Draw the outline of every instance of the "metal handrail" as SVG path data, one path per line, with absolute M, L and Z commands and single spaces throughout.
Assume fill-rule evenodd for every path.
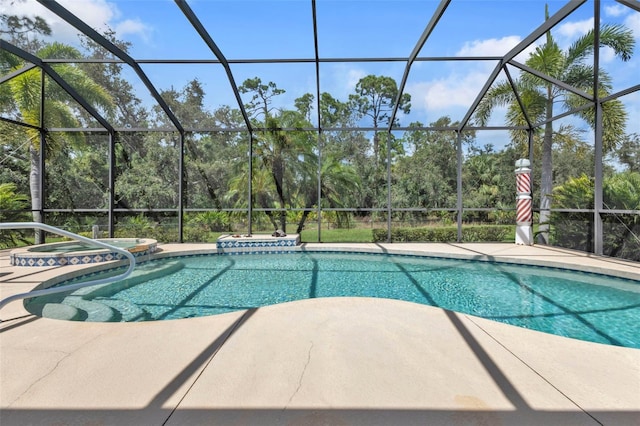
M 95 240 L 72 233 L 46 224 L 34 222 L 17 222 L 13 223 L 0 223 L 0 229 L 27 229 L 34 228 L 69 237 L 83 242 L 101 247 L 110 249 L 125 256 L 129 261 L 129 267 L 124 273 L 114 276 L 80 283 L 45 289 L 16 294 L 0 300 L 0 309 L 10 302 L 16 300 L 63 292 L 74 290 L 92 285 L 102 284 L 112 282 L 126 278 L 133 272 L 136 261 L 132 253 L 128 251 L 101 241 Z

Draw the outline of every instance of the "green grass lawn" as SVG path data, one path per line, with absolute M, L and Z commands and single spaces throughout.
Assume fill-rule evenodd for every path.
M 371 228 L 352 228 L 348 229 L 323 229 L 321 232 L 321 242 L 327 243 L 338 242 L 369 243 L 373 241 L 373 233 Z M 312 243 L 318 242 L 318 234 L 316 229 L 308 229 L 301 232 L 301 242 Z M 220 235 L 229 235 L 229 232 L 210 232 L 206 238 L 206 242 L 214 243 Z M 515 239 L 515 225 L 513 228 L 503 240 L 503 242 L 513 242 Z M 63 238 L 48 236 L 47 243 L 65 240 Z M 271 235 L 266 231 L 258 231 L 253 235 Z M 466 224 L 465 227 L 473 227 Z
M 355 229 L 323 229 L 321 232 L 321 242 L 343 242 L 366 243 L 372 242 L 372 230 L 365 228 L 357 228 Z M 318 238 L 317 230 L 313 229 L 314 230 L 303 230 L 301 234 L 301 242 L 317 242 Z

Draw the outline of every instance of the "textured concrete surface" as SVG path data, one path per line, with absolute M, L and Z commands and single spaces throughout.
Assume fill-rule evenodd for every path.
M 361 298 L 313 299 L 208 317 L 141 323 L 80 323 L 39 318 L 28 314 L 17 301 L 0 311 L 0 425 L 37 424 L 103 424 L 124 425 L 249 424 L 396 425 L 401 424 L 626 425 L 640 424 L 640 350 L 591 343 L 540 333 L 467 315 L 401 301 Z M 552 248 L 494 244 L 320 245 L 305 245 L 304 249 L 396 251 L 552 265 L 597 271 L 614 269 L 618 275 L 640 279 L 639 264 Z M 51 277 L 78 273 L 82 268 L 8 268 L 8 254 L 0 254 L 0 296 L 31 289 Z M 200 245 L 165 245 L 162 257 L 178 250 L 205 251 L 212 247 Z

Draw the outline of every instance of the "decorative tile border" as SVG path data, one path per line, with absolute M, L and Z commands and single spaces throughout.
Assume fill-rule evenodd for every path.
M 216 246 L 219 253 L 239 254 L 254 253 L 275 253 L 295 250 L 300 243 L 300 237 L 297 233 L 283 237 L 274 237 L 266 235 L 256 235 L 251 237 L 243 236 L 236 237 L 232 236 L 222 236 L 216 241 Z
M 109 251 L 108 249 L 94 250 L 90 252 L 62 253 L 48 253 L 30 252 L 27 247 L 14 250 L 10 253 L 10 263 L 12 266 L 35 267 L 56 267 L 70 265 L 91 264 L 111 261 L 116 260 L 121 260 L 125 258 L 121 253 Z M 157 249 L 157 240 L 141 239 L 139 244 L 129 250 L 136 258 L 154 253 Z

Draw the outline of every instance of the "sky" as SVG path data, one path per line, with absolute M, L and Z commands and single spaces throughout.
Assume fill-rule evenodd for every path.
M 189 0 L 188 5 L 197 15 L 226 58 L 230 60 L 275 58 L 314 59 L 314 47 L 311 0 Z M 318 45 L 320 57 L 337 58 L 408 57 L 440 2 L 433 0 L 317 0 Z M 546 3 L 551 16 L 568 2 L 556 0 L 453 0 L 417 56 L 502 56 L 543 23 Z M 100 32 L 112 28 L 118 38 L 131 43 L 130 55 L 137 59 L 216 59 L 214 55 L 196 33 L 173 0 L 58 0 L 61 4 Z M 495 61 L 419 62 L 413 64 L 405 90 L 412 95 L 411 114 L 400 117 L 401 126 L 417 121 L 428 124 L 445 115 L 455 121 L 463 118 L 495 66 Z M 237 106 L 224 70 L 219 64 L 142 64 L 143 70 L 160 91 L 171 88 L 179 90 L 195 77 L 201 82 L 207 95 L 207 107 L 212 110 L 224 105 Z M 272 81 L 287 92 L 273 103 L 292 109 L 294 99 L 306 93 L 316 93 L 315 68 L 313 63 L 291 64 L 231 64 L 237 86 L 248 78 L 259 76 L 263 82 Z M 612 76 L 615 92 L 640 83 L 640 13 L 611 0 L 603 0 L 602 22 L 624 25 L 633 31 L 637 50 L 631 61 L 623 63 L 606 48 L 601 53 L 601 66 Z M 321 90 L 343 101 L 352 93 L 359 79 L 369 74 L 390 76 L 400 83 L 405 67 L 403 62 L 382 62 L 370 63 L 351 61 L 320 64 Z M 0 0 L 1 12 L 43 16 L 49 23 L 55 40 L 78 46 L 77 31 L 33 0 Z M 593 1 L 588 1 L 552 30 L 554 38 L 564 49 L 593 26 Z M 640 133 L 640 91 L 622 98 L 630 117 L 626 133 Z M 153 101 L 133 71 L 127 70 L 125 74 L 134 86 L 137 96 L 147 102 Z M 497 110 L 492 117 L 491 124 L 503 124 L 503 111 Z M 537 41 L 515 59 L 522 62 L 541 40 Z M 488 132 L 482 137 L 491 143 L 492 134 Z

